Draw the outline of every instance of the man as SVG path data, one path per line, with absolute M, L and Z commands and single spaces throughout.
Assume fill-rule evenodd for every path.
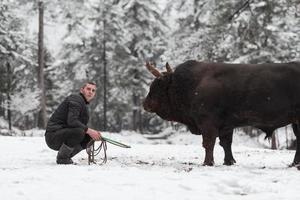
M 101 139 L 101 132 L 88 128 L 87 124 L 89 119 L 87 104 L 94 98 L 96 91 L 96 84 L 92 82 L 86 82 L 81 88 L 79 94 L 74 94 L 67 97 L 58 107 L 52 115 L 49 120 L 47 126 L 45 135 L 45 139 L 48 146 L 52 149 L 58 151 L 56 159 L 57 164 L 72 164 L 73 162 L 71 158 L 82 150 L 87 148 L 87 144 L 93 139 L 93 140 L 97 141 Z

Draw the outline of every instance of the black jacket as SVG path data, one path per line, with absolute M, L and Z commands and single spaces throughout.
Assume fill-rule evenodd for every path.
M 58 107 L 52 115 L 49 120 L 46 128 L 46 132 L 51 132 L 56 131 L 60 129 L 67 128 L 81 128 L 85 130 L 85 131 L 88 129 L 87 124 L 89 120 L 88 108 L 87 107 L 88 102 L 87 102 L 82 94 L 75 94 L 68 96 Z

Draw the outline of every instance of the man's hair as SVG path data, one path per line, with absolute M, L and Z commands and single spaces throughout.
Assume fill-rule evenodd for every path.
M 84 83 L 81 88 L 83 88 L 88 84 L 97 86 L 96 85 L 96 83 L 91 81 L 88 81 Z

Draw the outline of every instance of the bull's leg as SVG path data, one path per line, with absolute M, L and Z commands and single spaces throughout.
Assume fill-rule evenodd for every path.
M 217 133 L 216 129 L 208 129 L 204 131 L 203 131 L 202 135 L 203 139 L 203 146 L 205 149 L 205 159 L 203 165 L 208 166 L 213 166 L 214 164 L 214 159 L 213 155 L 214 147 L 217 135 Z
M 300 129 L 299 120 L 298 123 L 293 123 L 292 125 L 293 131 L 296 137 L 296 151 L 295 156 L 293 161 L 292 166 L 299 165 L 300 163 Z
M 222 129 L 224 130 L 220 130 L 220 132 L 219 136 L 220 142 L 219 144 L 223 147 L 225 155 L 224 160 L 224 165 L 232 165 L 237 162 L 235 160 L 233 157 L 232 150 L 231 148 L 232 144 L 233 129 Z

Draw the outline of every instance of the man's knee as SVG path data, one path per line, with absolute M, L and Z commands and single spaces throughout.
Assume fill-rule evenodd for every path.
M 82 140 L 84 140 L 86 134 L 84 130 L 85 129 L 79 128 L 64 128 L 66 129 L 62 129 L 55 132 L 50 133 L 46 136 L 46 140 L 47 144 L 51 149 L 58 150 L 63 143 L 72 147 L 77 144 L 81 143 Z
M 77 138 L 81 141 L 84 139 L 86 134 L 84 129 L 80 128 L 75 128 L 70 132 L 72 132 L 71 135 Z

